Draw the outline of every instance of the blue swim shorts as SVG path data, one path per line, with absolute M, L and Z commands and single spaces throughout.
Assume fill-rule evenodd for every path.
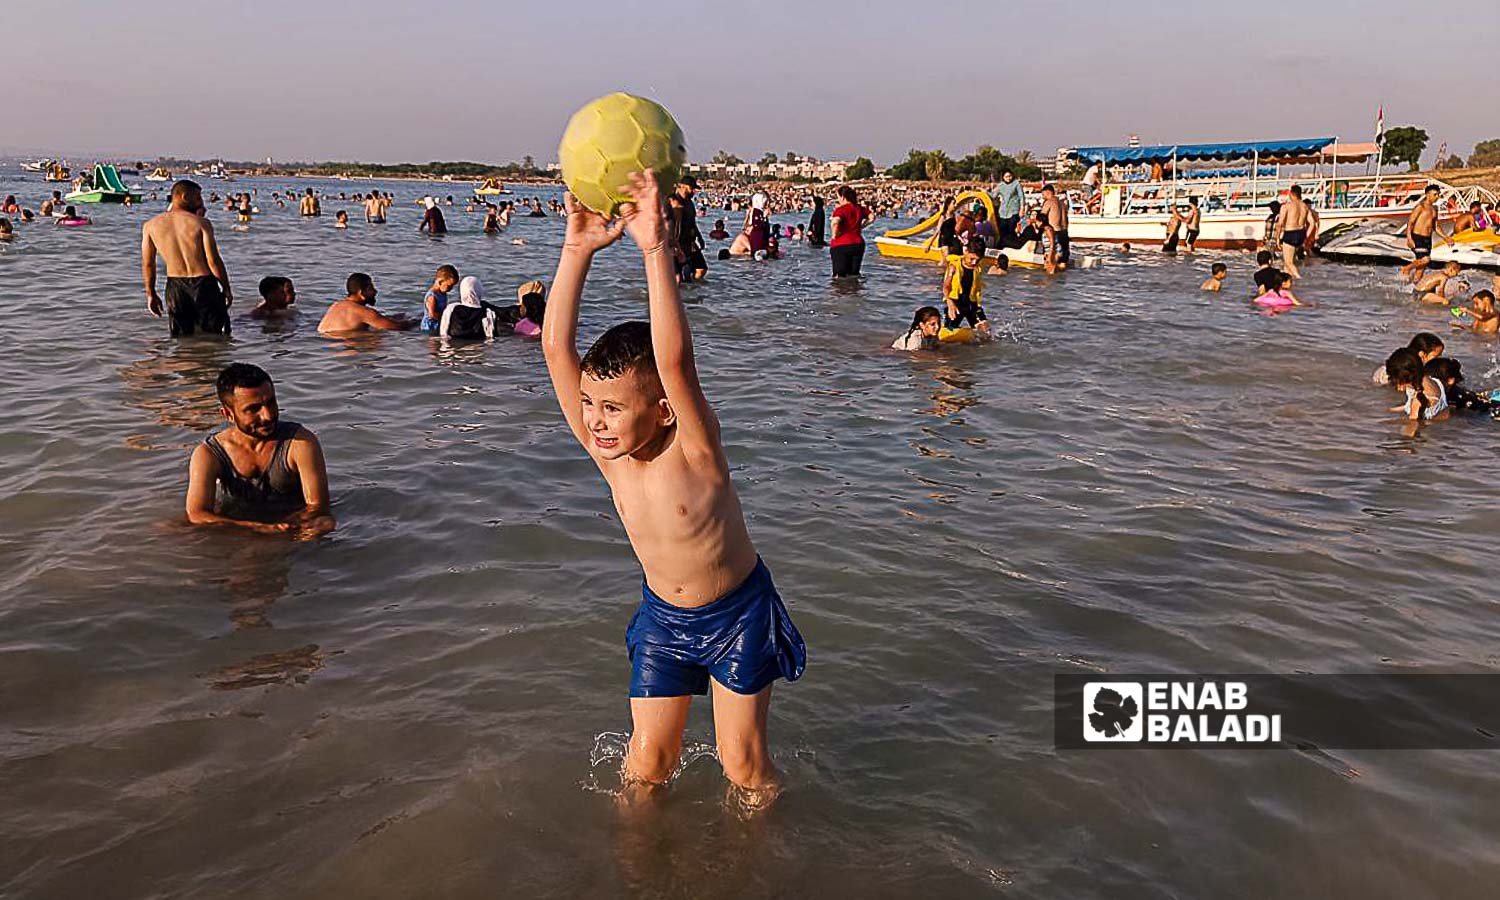
M 806 647 L 773 583 L 768 567 L 759 558 L 755 568 L 740 586 L 702 607 L 682 608 L 662 600 L 643 583 L 643 600 L 626 629 L 626 644 L 632 665 L 630 697 L 674 697 L 708 693 L 709 676 L 737 694 L 753 695 L 779 677 L 793 682 L 802 676 L 806 663 Z

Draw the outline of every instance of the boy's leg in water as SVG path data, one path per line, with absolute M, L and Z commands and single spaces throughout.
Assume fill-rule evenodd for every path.
M 720 760 L 727 778 L 743 792 L 741 796 L 746 805 L 756 807 L 768 805 L 777 796 L 779 780 L 768 750 L 767 725 L 772 686 L 768 685 L 754 695 L 737 694 L 715 680 L 711 682 L 716 742 Z
M 682 748 L 683 735 L 692 696 L 672 697 L 630 698 L 633 724 L 624 767 L 625 792 L 623 798 L 628 802 L 649 796 L 666 781 L 676 767 Z

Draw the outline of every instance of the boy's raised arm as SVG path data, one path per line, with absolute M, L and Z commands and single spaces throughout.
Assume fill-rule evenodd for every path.
M 659 376 L 676 416 L 679 434 L 689 444 L 718 453 L 719 447 L 719 424 L 704 395 L 697 375 L 687 314 L 680 298 L 658 185 L 650 174 L 636 173 L 631 178 L 635 204 L 627 204 L 622 212 L 627 228 L 643 253 L 647 277 L 652 345 Z
M 581 293 L 594 253 L 618 240 L 623 231 L 623 219 L 612 223 L 578 203 L 570 192 L 563 197 L 567 216 L 567 231 L 557 270 L 548 297 L 548 313 L 543 321 L 542 342 L 544 356 L 557 400 L 570 428 L 579 442 L 587 446 L 587 438 L 582 421 L 580 393 L 581 368 L 576 339 Z

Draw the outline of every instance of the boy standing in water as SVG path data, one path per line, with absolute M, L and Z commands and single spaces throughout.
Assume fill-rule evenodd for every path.
M 767 748 L 767 723 L 772 681 L 799 679 L 805 667 L 805 647 L 750 539 L 720 439 L 720 426 L 699 385 L 685 309 L 680 299 L 659 188 L 650 174 L 635 174 L 631 186 L 635 199 L 612 224 L 567 196 L 566 235 L 543 329 L 543 348 L 553 386 L 568 425 L 602 472 L 644 575 L 643 600 L 627 628 L 626 642 L 632 666 L 630 690 L 633 727 L 623 773 L 627 801 L 648 796 L 670 778 L 677 764 L 692 695 L 712 692 L 717 750 L 725 772 L 745 805 L 759 809 L 775 799 L 779 782 Z M 594 254 L 615 242 L 627 230 L 641 250 L 646 267 L 650 322 L 626 322 L 607 330 L 580 361 L 575 343 L 581 292 Z
M 1227 266 L 1223 263 L 1214 263 L 1211 267 L 1211 276 L 1200 285 L 1200 291 L 1220 292 L 1224 281 L 1227 277 Z

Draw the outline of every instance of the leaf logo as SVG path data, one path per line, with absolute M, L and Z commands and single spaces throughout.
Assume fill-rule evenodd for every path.
M 1084 688 L 1084 703 L 1085 721 L 1083 729 L 1085 740 L 1093 742 L 1126 742 L 1141 741 L 1144 731 L 1141 713 L 1144 697 L 1143 685 L 1132 682 L 1087 682 Z

